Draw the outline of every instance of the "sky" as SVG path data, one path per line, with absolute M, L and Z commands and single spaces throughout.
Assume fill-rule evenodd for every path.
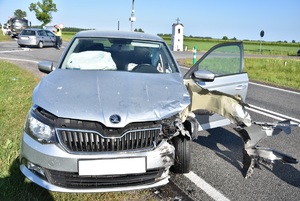
M 177 17 L 184 26 L 184 36 L 192 36 L 209 37 L 221 39 L 224 35 L 230 38 L 236 38 L 240 40 L 286 41 L 290 42 L 293 40 L 300 43 L 300 1 L 298 0 L 134 0 L 134 15 L 137 19 L 133 24 L 133 29 L 137 29 L 141 28 L 144 32 L 152 34 L 172 34 L 172 24 L 176 23 Z M 71 27 L 102 30 L 119 30 L 131 31 L 131 23 L 129 20 L 132 10 L 132 0 L 53 0 L 57 7 L 58 11 L 52 13 L 52 21 L 49 25 L 59 24 L 62 23 L 66 27 Z M 31 3 L 43 2 L 41 0 L 0 0 L 0 23 L 5 23 L 8 17 L 13 15 L 16 9 L 20 9 L 26 12 L 28 20 L 34 25 L 40 25 L 43 23 L 36 19 L 34 12 L 30 12 L 28 8 Z M 263 38 L 259 37 L 262 29 L 265 33 Z

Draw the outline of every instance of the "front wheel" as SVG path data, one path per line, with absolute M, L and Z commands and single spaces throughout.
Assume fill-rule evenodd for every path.
M 175 157 L 174 164 L 171 168 L 171 171 L 175 173 L 179 173 L 181 174 L 190 172 L 191 164 L 190 142 L 186 137 L 183 136 L 178 136 L 174 138 L 173 137 L 172 141 L 175 148 Z

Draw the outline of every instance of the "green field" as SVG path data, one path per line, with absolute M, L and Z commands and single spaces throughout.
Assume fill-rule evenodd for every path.
M 258 41 L 243 41 L 244 49 L 245 54 L 261 54 L 266 55 L 287 56 L 296 56 L 297 51 L 300 49 L 300 43 L 295 43 L 273 42 L 262 42 L 262 47 L 260 53 L 260 42 Z M 195 46 L 198 52 L 205 52 L 215 45 L 224 42 L 233 42 L 237 40 L 219 40 L 211 39 L 191 38 L 184 38 L 184 49 L 186 46 L 188 50 L 192 50 Z M 171 45 L 171 41 L 170 37 L 163 37 L 167 44 Z
M 3 33 L 1 29 L 0 32 L 0 42 L 8 41 L 11 40 L 10 36 L 7 35 L 3 36 Z

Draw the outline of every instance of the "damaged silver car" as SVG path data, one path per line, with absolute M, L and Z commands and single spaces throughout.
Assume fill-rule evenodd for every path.
M 191 167 L 190 148 L 189 144 L 192 139 L 197 138 L 198 131 L 224 125 L 230 121 L 237 124 L 246 145 L 251 141 L 243 128 L 250 127 L 253 123 L 244 106 L 248 85 L 247 73 L 243 73 L 243 46 L 241 42 L 221 44 L 214 47 L 209 51 L 183 76 L 168 46 L 160 37 L 141 33 L 115 31 L 117 32 L 85 31 L 77 33 L 67 46 L 55 68 L 51 62 L 45 61 L 38 63 L 40 71 L 50 73 L 35 87 L 32 98 L 33 104 L 25 121 L 20 158 L 21 163 L 20 168 L 23 174 L 33 182 L 51 191 L 72 192 L 99 192 L 120 191 L 149 188 L 167 184 L 170 170 L 176 173 L 188 173 Z M 245 153 L 253 162 L 248 165 L 249 171 L 259 156 L 250 151 Z M 247 146 L 244 151 L 257 148 L 255 143 L 251 146 Z M 280 154 L 274 160 L 280 159 Z

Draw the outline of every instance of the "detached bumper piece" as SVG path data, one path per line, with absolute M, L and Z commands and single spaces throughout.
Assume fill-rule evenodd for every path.
M 291 134 L 291 126 L 295 126 L 299 127 L 299 124 L 292 124 L 290 120 L 284 120 L 286 121 L 271 123 L 257 122 L 253 122 L 252 126 L 243 128 L 242 127 L 238 127 L 235 129 L 239 134 L 242 138 L 244 142 L 243 159 L 243 166 L 242 173 L 246 179 L 251 177 L 255 167 L 260 168 L 260 164 L 272 170 L 273 165 L 275 160 L 278 160 L 284 163 L 295 164 L 299 162 L 294 158 L 286 154 L 276 150 L 269 148 L 260 147 L 258 144 L 264 139 L 268 137 L 276 135 L 283 131 L 287 134 Z

